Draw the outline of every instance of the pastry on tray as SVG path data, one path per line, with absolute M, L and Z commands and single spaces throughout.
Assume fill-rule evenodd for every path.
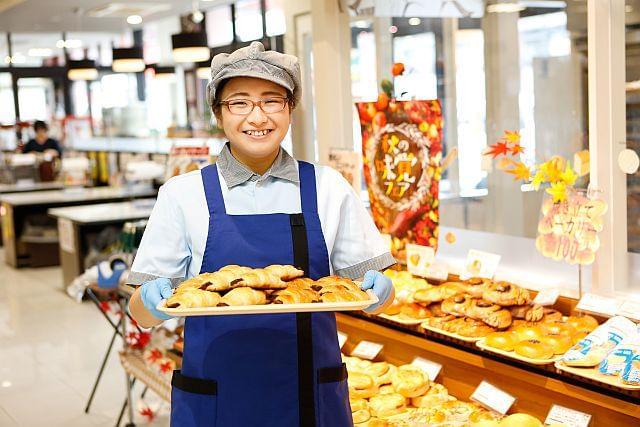
M 524 305 L 531 303 L 531 296 L 529 291 L 514 284 L 504 281 L 500 281 L 498 282 L 492 282 L 487 285 L 482 295 L 483 299 L 503 306 Z
M 429 304 L 442 301 L 449 297 L 453 296 L 460 293 L 464 293 L 466 288 L 464 284 L 457 282 L 448 282 L 426 289 L 421 289 L 415 292 L 413 296 L 414 301 L 420 303 Z
M 240 306 L 274 304 L 302 304 L 324 302 L 330 303 L 368 301 L 370 298 L 368 294 L 360 289 L 359 285 L 349 279 L 336 276 L 325 277 L 316 281 L 308 278 L 303 278 L 304 272 L 290 265 L 270 265 L 264 268 L 258 269 L 235 265 L 228 265 L 215 272 L 203 273 L 182 282 L 168 301 L 165 307 L 172 308 L 189 308 L 227 306 Z

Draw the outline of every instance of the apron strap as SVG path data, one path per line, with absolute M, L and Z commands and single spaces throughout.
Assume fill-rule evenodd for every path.
M 203 180 L 204 191 L 208 207 L 209 213 L 211 216 L 215 213 L 226 213 L 226 211 L 221 189 L 220 182 L 217 170 L 217 165 L 213 164 L 201 169 L 202 180 Z
M 302 213 L 317 213 L 317 197 L 316 184 L 315 169 L 313 164 L 303 161 L 298 161 L 299 169 L 301 203 Z

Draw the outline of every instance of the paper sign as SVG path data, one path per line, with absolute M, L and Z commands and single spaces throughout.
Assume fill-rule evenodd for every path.
M 358 194 L 360 192 L 362 185 L 362 178 L 361 174 L 362 166 L 362 158 L 360 153 L 349 150 L 339 149 L 330 149 L 329 156 L 329 166 L 337 170 L 349 183 Z
M 496 271 L 501 258 L 501 256 L 499 255 L 487 252 L 471 249 L 468 253 L 465 265 L 465 269 L 461 277 L 464 280 L 471 277 L 478 277 L 492 279 Z
M 560 295 L 559 289 L 555 288 L 545 289 L 540 291 L 533 300 L 533 304 L 544 306 L 550 306 L 555 304 Z
M 441 364 L 419 357 L 415 357 L 411 364 L 416 366 L 426 372 L 430 380 L 431 381 L 435 381 L 442 368 Z
M 485 381 L 482 381 L 471 396 L 470 399 L 482 405 L 503 415 L 507 412 L 516 400 L 513 396 Z
M 564 407 L 559 405 L 553 405 L 549 412 L 545 421 L 545 424 L 562 424 L 568 427 L 587 427 L 591 420 L 592 415 Z
M 378 343 L 363 340 L 359 342 L 352 352 L 351 356 L 359 357 L 363 359 L 372 360 L 379 354 L 383 347 L 383 345 Z
M 426 269 L 425 273 L 425 277 L 429 279 L 443 280 L 447 280 L 449 272 L 447 266 L 436 261 L 430 266 Z
M 620 305 L 616 314 L 640 321 L 640 302 L 634 301 L 624 300 Z
M 408 243 L 406 246 L 407 256 L 407 266 L 410 273 L 417 276 L 426 277 L 427 269 L 434 263 L 435 253 L 434 249 L 432 247 Z
M 60 247 L 63 251 L 71 253 L 75 253 L 74 235 L 73 230 L 73 225 L 71 221 L 67 219 L 59 218 L 58 221 L 58 225 L 59 243 Z
M 620 306 L 620 303 L 614 298 L 605 297 L 589 293 L 586 293 L 580 300 L 576 308 L 577 310 L 586 311 L 609 316 L 615 316 Z
M 346 342 L 348 337 L 347 335 L 343 333 L 338 331 L 337 333 L 340 350 L 342 348 Z

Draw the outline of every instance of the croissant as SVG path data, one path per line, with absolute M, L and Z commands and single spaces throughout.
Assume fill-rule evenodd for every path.
M 221 298 L 219 294 L 215 292 L 211 292 L 195 288 L 187 289 L 175 294 L 167 300 L 166 306 L 169 308 L 186 308 L 209 307 L 215 307 L 220 302 Z
M 252 268 L 243 266 L 235 265 L 231 264 L 223 267 L 218 271 L 230 271 L 235 273 L 239 275 L 242 274 L 250 272 L 253 270 Z
M 207 283 L 207 274 L 201 274 L 193 277 L 184 281 L 176 288 L 175 293 L 180 293 L 188 289 L 195 289 L 202 288 L 203 284 Z
M 316 287 L 335 286 L 340 286 L 350 290 L 355 291 L 360 290 L 360 287 L 351 280 L 347 278 L 336 276 L 327 276 L 329 277 L 324 277 L 316 281 L 315 284 Z
M 267 301 L 266 296 L 264 292 L 247 287 L 242 287 L 233 289 L 224 295 L 220 300 L 218 306 L 235 306 L 258 305 L 264 305 Z
M 287 289 L 281 290 L 276 292 L 276 298 L 272 301 L 276 304 L 283 304 L 306 303 L 312 303 L 318 301 L 318 294 L 310 288 L 306 289 L 302 289 L 289 287 Z
M 322 302 L 327 302 L 331 303 L 336 302 L 351 302 L 368 300 L 369 296 L 364 292 L 360 290 L 356 291 L 352 291 L 347 289 L 338 289 L 332 291 L 321 294 L 320 298 Z
M 287 289 L 308 289 L 313 290 L 312 287 L 315 282 L 311 279 L 307 278 L 299 278 L 291 281 L 287 282 Z
M 255 289 L 283 289 L 287 287 L 287 284 L 283 281 L 275 274 L 265 269 L 255 269 L 250 272 L 243 275 L 230 283 L 232 288 L 243 287 L 249 287 Z
M 206 280 L 208 283 L 203 284 L 204 289 L 211 291 L 223 291 L 227 290 L 231 288 L 231 284 L 240 277 L 240 273 L 233 270 L 221 270 L 214 273 L 208 273 Z
M 282 280 L 287 281 L 295 279 L 304 276 L 304 271 L 298 269 L 293 266 L 289 265 L 270 265 L 266 267 L 265 266 L 264 270 L 268 271 L 278 276 Z
M 435 302 L 443 301 L 445 299 L 459 293 L 464 293 L 466 288 L 462 283 L 454 282 L 448 282 L 441 285 L 426 289 L 421 289 L 415 292 L 413 296 L 414 301 L 417 302 L 429 304 Z

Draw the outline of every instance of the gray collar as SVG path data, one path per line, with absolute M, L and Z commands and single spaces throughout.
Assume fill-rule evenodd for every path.
M 276 178 L 287 180 L 295 183 L 299 183 L 299 176 L 295 160 L 281 147 L 278 155 L 270 168 L 264 175 L 260 176 L 252 171 L 234 157 L 230 151 L 229 146 L 227 142 L 220 153 L 216 162 L 229 190 L 248 181 L 255 181 L 266 178 L 270 176 Z

